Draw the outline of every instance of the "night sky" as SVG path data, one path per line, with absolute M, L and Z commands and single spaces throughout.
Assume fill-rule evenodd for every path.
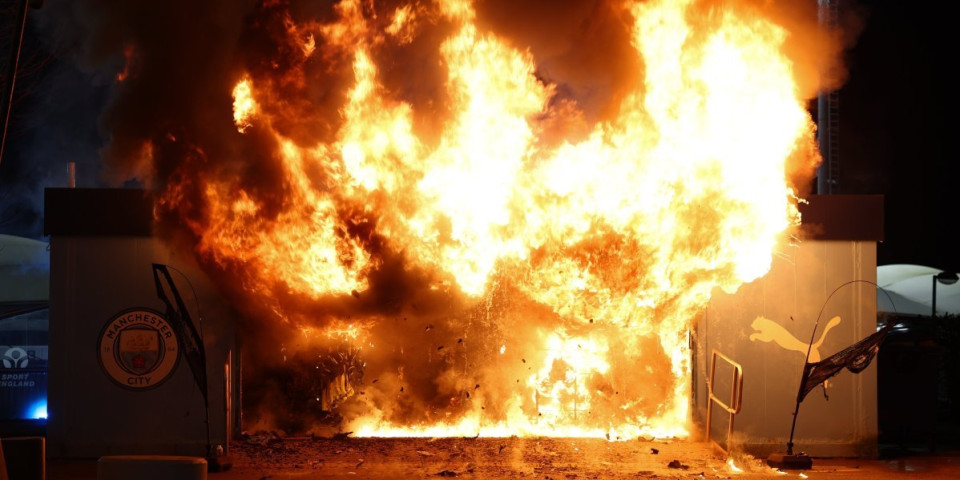
M 907 263 L 923 264 L 950 271 L 960 271 L 956 237 L 950 239 L 950 232 L 956 230 L 957 179 L 951 167 L 957 156 L 948 143 L 957 139 L 951 128 L 952 99 L 957 95 L 947 89 L 956 87 L 955 74 L 948 72 L 956 57 L 946 52 L 950 45 L 956 45 L 955 28 L 948 17 L 928 8 L 908 7 L 906 3 L 887 0 L 872 0 L 868 6 L 865 28 L 849 55 L 850 79 L 840 92 L 841 194 L 883 194 L 885 198 L 885 240 L 878 247 L 878 264 Z
M 846 56 L 850 76 L 840 91 L 840 184 L 837 193 L 885 195 L 885 238 L 878 248 L 878 264 L 907 263 L 925 264 L 946 270 L 960 271 L 960 257 L 949 234 L 954 228 L 957 177 L 952 174 L 955 156 L 949 146 L 953 94 L 947 92 L 956 82 L 948 71 L 956 56 L 945 53 L 948 46 L 957 44 L 947 15 L 929 7 L 921 8 L 890 0 L 859 1 L 857 10 L 864 23 L 863 30 Z M 76 161 L 78 186 L 106 186 L 99 178 L 99 147 L 104 143 L 98 127 L 98 114 L 108 99 L 111 77 L 82 70 L 70 60 L 71 45 L 58 41 L 49 26 L 52 0 L 46 6 L 29 11 L 14 108 L 4 156 L 0 161 L 0 233 L 42 238 L 42 188 L 49 186 L 67 186 L 67 161 Z M 0 67 L 4 77 L 13 34 L 17 0 L 0 0 Z

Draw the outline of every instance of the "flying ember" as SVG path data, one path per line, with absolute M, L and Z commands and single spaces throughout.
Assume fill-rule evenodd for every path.
M 245 404 L 256 423 L 306 431 L 333 422 L 336 429 L 366 436 L 589 436 L 615 438 L 688 435 L 690 392 L 689 326 L 717 288 L 730 292 L 768 272 L 774 251 L 800 221 L 796 203 L 819 161 L 814 142 L 815 126 L 805 105 L 813 92 L 808 55 L 798 54 L 796 28 L 764 2 L 694 2 L 690 0 L 582 2 L 511 11 L 500 2 L 456 0 L 389 2 L 342 0 L 323 13 L 282 1 L 264 1 L 240 33 L 242 65 L 230 70 L 221 122 L 229 125 L 218 142 L 201 142 L 189 132 L 172 132 L 148 145 L 151 156 L 176 156 L 159 190 L 156 215 L 167 230 L 185 233 L 202 264 L 227 289 L 255 333 L 245 343 Z

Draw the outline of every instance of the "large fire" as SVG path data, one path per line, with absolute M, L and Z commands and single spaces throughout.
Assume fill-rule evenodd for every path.
M 668 0 L 602 2 L 592 6 L 626 34 L 611 52 L 588 52 L 582 69 L 621 65 L 620 82 L 607 93 L 576 79 L 592 75 L 535 57 L 550 45 L 531 48 L 496 30 L 499 23 L 480 14 L 484 4 L 463 0 L 413 1 L 386 5 L 370 0 L 341 0 L 329 13 L 307 19 L 282 1 L 265 1 L 262 15 L 249 23 L 251 41 L 268 42 L 270 57 L 251 57 L 231 77 L 233 141 L 259 154 L 243 163 L 200 147 L 184 149 L 158 199 L 158 219 L 176 221 L 189 231 L 202 262 L 230 282 L 245 314 L 269 325 L 269 341 L 248 340 L 263 361 L 274 346 L 279 363 L 312 356 L 320 347 L 354 355 L 315 401 L 340 415 L 340 428 L 365 436 L 496 436 L 527 435 L 625 437 L 686 435 L 689 429 L 690 377 L 689 325 L 718 288 L 728 292 L 767 273 L 775 249 L 798 219 L 799 188 L 818 161 L 813 144 L 814 128 L 787 44 L 789 30 L 765 14 L 763 3 Z M 624 55 L 614 62 L 591 63 L 590 55 Z

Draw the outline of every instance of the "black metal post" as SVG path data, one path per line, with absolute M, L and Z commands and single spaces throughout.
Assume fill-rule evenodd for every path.
M 799 408 L 801 403 L 800 395 L 798 390 L 797 400 L 793 416 L 791 430 L 787 446 L 787 455 L 793 455 L 793 441 Z M 811 334 L 811 338 L 805 358 L 803 371 L 806 372 L 806 367 L 809 360 L 809 356 L 817 329 L 818 329 L 819 319 L 818 315 L 817 321 Z M 803 375 L 801 375 L 801 381 L 800 388 L 803 389 Z
M 0 164 L 2 161 L 13 100 L 15 84 L 26 21 L 28 6 L 31 0 L 22 0 L 19 5 L 18 18 L 19 21 L 15 39 L 13 40 L 8 65 L 6 88 L 1 100 L 0 113 L 3 115 L 2 120 L 2 130 L 0 130 Z
M 932 305 L 931 316 L 932 318 L 936 317 L 936 297 L 937 289 L 938 275 L 932 275 Z

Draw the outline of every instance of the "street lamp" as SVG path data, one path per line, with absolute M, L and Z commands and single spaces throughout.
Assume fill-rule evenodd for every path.
M 950 272 L 941 272 L 932 276 L 932 310 L 931 317 L 936 317 L 936 298 L 937 282 L 941 283 L 945 285 L 951 285 L 957 282 L 960 278 L 956 273 Z

